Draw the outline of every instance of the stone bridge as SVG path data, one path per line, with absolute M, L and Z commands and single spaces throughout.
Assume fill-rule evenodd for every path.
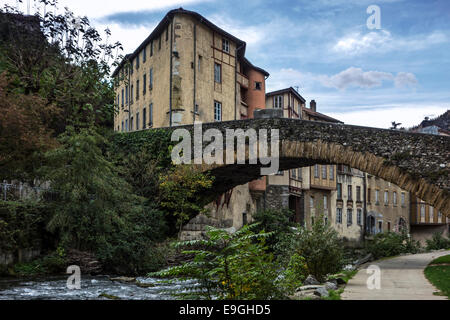
M 226 138 L 226 129 L 255 129 L 258 133 L 260 129 L 279 129 L 280 144 L 279 157 L 280 170 L 286 170 L 318 164 L 343 164 L 355 168 L 393 183 L 417 196 L 435 207 L 446 215 L 450 217 L 450 137 L 375 128 L 292 119 L 278 118 L 254 119 L 203 124 L 203 131 L 214 128 L 220 130 Z M 258 179 L 261 175 L 260 169 L 262 165 L 252 165 L 248 163 L 244 165 L 235 164 L 231 165 L 201 165 L 201 170 L 210 172 L 215 178 L 215 184 L 209 194 L 205 194 L 205 201 L 211 201 L 217 196 L 236 186 Z M 170 130 L 181 128 L 187 129 L 193 136 L 194 125 L 165 129 Z M 204 147 L 211 143 L 204 143 Z

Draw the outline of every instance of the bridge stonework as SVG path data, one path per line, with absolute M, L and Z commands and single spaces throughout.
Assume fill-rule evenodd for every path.
M 221 131 L 226 138 L 226 129 L 256 129 L 279 129 L 280 143 L 280 170 L 286 170 L 318 164 L 343 164 L 355 168 L 393 183 L 419 197 L 450 217 L 450 137 L 375 128 L 292 119 L 278 118 L 271 119 L 253 119 L 203 124 L 203 131 L 213 128 Z M 205 194 L 205 202 L 211 201 L 214 197 L 234 187 L 260 178 L 260 165 L 216 165 L 201 165 L 201 170 L 210 172 L 215 178 L 215 185 L 209 194 Z M 193 133 L 194 126 L 176 127 L 183 128 Z M 204 147 L 210 143 L 204 143 Z M 173 130 L 177 128 L 166 129 Z

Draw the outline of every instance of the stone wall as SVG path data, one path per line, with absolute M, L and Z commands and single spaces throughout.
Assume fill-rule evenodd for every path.
M 446 236 L 448 237 L 449 233 L 449 224 L 444 224 L 442 225 L 413 225 L 411 226 L 411 230 L 410 232 L 413 239 L 421 242 L 421 243 L 424 247 L 426 244 L 426 239 L 431 239 L 433 234 L 437 232 L 441 232 Z
M 16 263 L 23 263 L 28 262 L 41 255 L 41 250 L 39 249 L 20 249 L 13 253 L 11 252 L 1 252 L 0 250 L 0 266 L 7 266 L 12 265 Z

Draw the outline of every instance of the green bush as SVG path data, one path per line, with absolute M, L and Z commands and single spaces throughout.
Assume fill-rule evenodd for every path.
M 279 280 L 279 285 L 284 293 L 288 295 L 293 294 L 297 288 L 301 286 L 303 282 L 306 278 L 308 276 L 309 272 L 307 267 L 305 258 L 304 258 L 296 253 L 290 257 L 289 263 L 282 275 L 281 280 Z
M 294 246 L 295 253 L 305 258 L 308 270 L 318 281 L 324 281 L 327 275 L 335 273 L 341 270 L 343 257 L 343 247 L 337 232 L 320 216 L 316 219 L 312 226 L 311 230 L 301 227 L 295 237 Z
M 290 239 L 293 233 L 292 227 L 296 225 L 290 221 L 293 216 L 293 211 L 286 209 L 277 210 L 269 209 L 268 210 L 260 211 L 255 214 L 253 218 L 258 225 L 256 231 L 261 231 L 272 232 L 273 236 L 267 240 L 267 244 L 270 250 L 278 257 L 285 255 L 290 245 Z M 286 263 L 288 263 L 290 255 L 288 256 Z
M 246 300 L 264 300 L 281 297 L 274 281 L 277 277 L 276 266 L 273 262 L 273 255 L 266 252 L 265 240 L 272 234 L 262 232 L 256 233 L 251 230 L 257 225 L 245 226 L 235 234 L 231 234 L 224 230 L 212 228 L 208 228 L 206 240 L 179 242 L 176 247 L 187 248 L 183 253 L 195 256 L 193 261 L 148 275 L 166 278 L 176 277 L 180 279 L 197 279 L 201 285 L 186 293 L 172 292 L 176 296 L 193 299 Z
M 411 239 L 409 235 L 405 231 L 401 232 L 403 233 L 391 232 L 376 234 L 372 242 L 368 244 L 367 248 L 368 252 L 372 253 L 375 259 L 394 256 L 404 253 L 415 253 L 419 252 L 420 248 L 420 243 Z
M 443 237 L 443 233 L 438 232 L 433 234 L 432 239 L 427 239 L 426 242 L 426 249 L 428 250 L 432 250 L 449 249 L 450 247 L 450 238 Z

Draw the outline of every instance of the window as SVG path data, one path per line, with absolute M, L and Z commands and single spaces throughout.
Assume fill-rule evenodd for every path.
M 322 165 L 322 179 L 327 179 L 327 167 L 326 165 Z
M 360 226 L 362 226 L 362 210 L 363 209 L 359 208 L 357 210 L 357 224 Z
M 294 168 L 292 171 L 291 169 L 291 174 L 293 179 L 296 179 L 297 177 L 296 171 Z
M 134 91 L 134 87 L 135 86 L 131 85 L 130 96 L 130 103 L 133 104 Z
M 332 164 L 329 168 L 329 172 L 330 180 L 334 180 L 334 167 Z
M 149 123 L 150 127 L 153 127 L 153 103 L 151 103 L 149 107 Z
M 350 225 L 352 225 L 353 221 L 353 210 L 349 208 L 348 210 L 347 208 L 347 223 L 348 227 Z
M 219 102 L 215 101 L 214 104 L 214 120 L 217 121 L 222 121 L 222 104 Z
M 153 39 L 150 43 L 150 56 L 153 56 Z
M 343 184 L 339 183 L 337 185 L 337 198 L 338 200 L 342 200 L 342 185 Z
M 147 77 L 145 73 L 143 76 L 143 95 L 145 95 L 147 90 Z
M 420 209 L 420 219 L 421 221 L 425 221 L 425 209 L 426 209 L 424 204 L 421 204 Z
M 391 224 L 389 221 L 387 224 L 387 231 L 390 232 L 391 228 Z
M 121 129 L 123 130 L 121 130 L 123 133 L 124 129 L 124 122 L 122 121 L 121 125 L 122 125 Z
M 319 178 L 319 165 L 315 165 L 314 168 L 314 176 L 315 178 Z
M 375 193 L 375 201 L 378 206 L 379 203 L 379 190 L 376 190 Z
M 122 89 L 122 109 L 124 106 L 124 89 Z
M 262 90 L 262 82 L 255 82 L 255 90 Z
M 379 232 L 382 232 L 383 230 L 383 225 L 382 221 L 379 221 L 378 225 L 379 229 Z
M 130 131 L 133 131 L 133 125 L 134 119 L 135 118 L 131 117 L 130 122 Z
M 273 107 L 276 109 L 282 109 L 283 107 L 283 96 L 281 95 L 277 96 L 274 96 L 273 104 L 274 102 Z
M 430 206 L 429 209 L 429 220 L 431 223 L 434 222 L 434 208 Z
M 324 210 L 328 210 L 328 199 L 327 195 L 324 195 L 323 200 L 323 204 Z
M 298 168 L 297 171 L 298 169 L 298 174 L 297 175 L 299 180 L 302 180 L 302 168 Z
M 401 205 L 404 206 L 405 206 L 406 201 L 405 199 L 405 195 L 404 191 L 401 195 Z
M 126 86 L 125 91 L 125 104 L 128 105 L 129 92 L 129 88 L 130 87 Z
M 397 204 L 397 192 L 394 191 L 393 194 L 393 203 L 395 207 Z
M 149 78 L 149 87 L 151 91 L 153 88 L 153 68 L 150 69 Z
M 342 224 L 342 208 L 336 208 L 336 223 L 338 224 Z
M 125 131 L 128 132 L 128 119 L 126 119 L 125 124 Z
M 310 198 L 310 208 L 314 208 L 314 198 L 312 195 Z
M 143 54 L 143 61 L 145 64 L 146 60 L 146 47 L 144 47 Z
M 358 186 L 356 188 L 356 195 L 357 199 L 356 200 L 360 202 L 361 200 L 361 188 L 362 187 Z
M 225 39 L 222 39 L 222 49 L 223 51 L 228 53 L 230 52 L 230 48 L 229 41 Z
M 202 68 L 202 57 L 200 54 L 198 57 L 198 72 L 201 72 Z
M 349 185 L 348 188 L 348 200 L 352 200 L 353 199 L 352 194 L 352 185 Z
M 371 201 L 371 188 L 368 188 L 367 195 L 367 200 L 369 204 Z
M 139 100 L 139 92 L 140 88 L 139 84 L 139 80 L 137 80 L 136 83 L 136 101 Z
M 147 117 L 146 112 L 146 108 L 144 108 L 143 111 L 143 129 L 146 129 L 147 125 L 146 124 L 146 115 Z
M 390 192 L 386 191 L 384 193 L 384 204 L 387 205 L 389 204 L 389 193 Z
M 222 82 L 221 75 L 221 65 L 217 63 L 214 63 L 214 78 L 215 82 L 220 83 Z
M 139 69 L 140 63 L 140 56 L 141 55 L 137 54 L 136 59 L 136 69 Z
M 136 117 L 136 130 L 139 130 L 139 112 L 137 112 Z

